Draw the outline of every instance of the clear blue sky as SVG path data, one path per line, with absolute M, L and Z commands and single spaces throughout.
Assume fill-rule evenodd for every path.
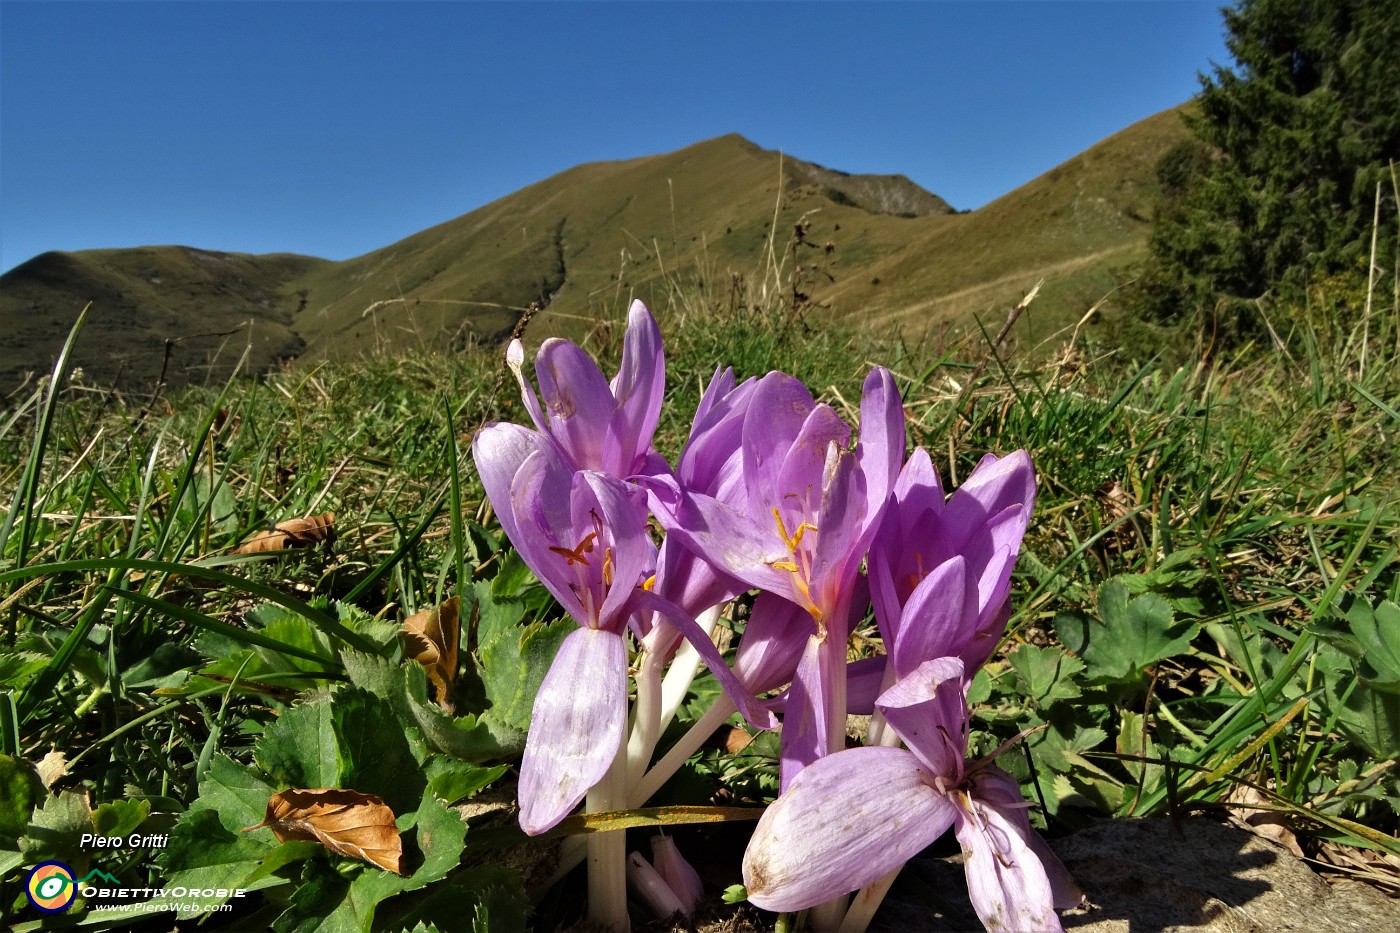
M 175 243 L 231 251 L 291 251 L 340 260 L 368 252 L 581 162 L 646 156 L 735 131 L 763 146 L 849 172 L 903 173 L 959 208 L 977 208 L 1141 118 L 1184 101 L 1198 90 L 1196 73 L 1228 61 L 1217 2 L 715 3 L 41 3 L 0 1 L 0 271 L 44 251 Z

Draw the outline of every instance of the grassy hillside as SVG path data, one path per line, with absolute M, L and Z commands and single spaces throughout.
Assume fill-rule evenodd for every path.
M 201 250 L 178 246 L 44 253 L 0 276 L 0 331 L 6 335 L 6 350 L 0 354 L 0 392 L 8 392 L 32 374 L 46 373 L 79 312 L 89 303 L 93 305 L 86 338 L 77 346 L 76 359 L 91 386 L 148 390 L 164 370 L 168 384 L 223 382 L 247 349 L 249 371 L 260 372 L 300 353 L 305 345 L 290 324 L 298 299 L 287 283 L 327 261 L 289 254 L 257 256 Z
M 813 319 L 849 318 L 882 333 L 920 334 L 970 326 L 972 314 L 999 314 L 1042 277 L 1047 283 L 1025 325 L 1034 338 L 1077 318 L 1122 278 L 1121 268 L 1143 255 L 1158 156 L 1185 135 L 1176 110 L 1141 121 L 982 209 L 962 214 L 902 176 L 851 175 L 765 150 L 734 134 L 712 139 L 672 153 L 575 167 L 443 224 L 344 263 L 289 256 L 248 256 L 169 247 L 42 255 L 0 279 L 0 324 L 17 337 L 0 363 L 0 389 L 14 386 L 27 370 L 44 370 L 77 311 L 90 300 L 105 339 L 82 345 L 79 361 L 97 384 L 149 385 L 162 370 L 167 339 L 173 340 L 167 380 L 177 383 L 225 374 L 251 339 L 250 370 L 262 372 L 288 356 L 320 361 L 411 349 L 453 349 L 500 339 L 531 303 L 544 308 L 530 328 L 532 341 L 556 334 L 578 336 L 619 317 L 633 296 L 658 309 L 707 314 L 788 302 Z
M 770 237 L 777 256 L 785 246 L 797 216 L 815 210 L 853 235 L 875 228 L 881 231 L 875 242 L 856 251 L 861 263 L 888 254 L 909 236 L 911 218 L 951 212 L 946 203 L 900 177 L 848 176 L 761 149 L 733 134 L 664 155 L 579 166 L 524 189 L 466 215 L 349 262 L 321 269 L 301 281 L 311 297 L 296 322 L 314 357 L 353 354 L 370 347 L 395 349 L 419 341 L 457 346 L 471 339 L 491 339 L 510 329 L 523 306 L 535 301 L 546 308 L 531 330 L 536 338 L 553 333 L 576 334 L 620 311 L 633 295 L 661 308 L 674 303 L 677 285 L 696 286 L 716 301 L 727 295 L 736 272 L 746 284 L 771 280 Z M 782 184 L 776 236 L 771 233 Z
M 945 323 L 966 326 L 971 314 L 1005 311 L 1042 278 L 1046 282 L 1026 320 L 1029 328 L 1038 315 L 1040 336 L 1075 320 L 1123 279 L 1122 269 L 1144 256 L 1156 187 L 1155 164 L 1161 155 L 1188 135 L 1180 116 L 1184 107 L 1157 114 L 1116 134 L 977 211 L 938 220 L 893 255 L 872 265 L 867 276 L 851 276 L 831 290 L 830 301 L 839 311 L 860 311 L 874 326 L 918 333 Z

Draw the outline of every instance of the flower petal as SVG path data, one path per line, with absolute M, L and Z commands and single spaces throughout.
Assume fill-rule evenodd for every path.
M 674 625 L 692 645 L 745 719 L 758 729 L 775 729 L 778 724 L 777 719 L 767 707 L 756 699 L 724 661 L 723 657 L 706 632 L 676 605 L 654 593 L 639 589 L 633 592 L 634 605 L 639 609 L 659 613 Z
M 965 868 L 970 899 L 986 930 L 1013 933 L 1024 931 L 1061 931 L 1062 927 L 1053 907 L 1053 894 L 1047 874 L 1037 855 L 1028 845 L 1025 833 L 1009 813 L 989 801 L 972 798 L 970 810 L 959 809 L 956 825 L 957 837 L 966 855 Z
M 849 441 L 850 428 L 829 405 L 821 404 L 811 410 L 792 444 L 782 454 L 783 460 L 776 478 L 775 494 L 755 503 L 755 518 L 761 520 L 768 517 L 772 507 L 799 517 L 790 523 L 792 532 L 801 521 L 815 516 L 821 506 L 821 498 L 828 481 L 827 468 L 832 446 L 844 454 Z
M 520 826 L 530 836 L 545 832 L 562 820 L 603 776 L 618 753 L 625 729 L 627 696 L 626 651 L 621 635 L 582 627 L 565 638 L 537 694 L 521 767 L 519 784 Z
M 905 676 L 927 660 L 952 656 L 966 659 L 965 652 L 973 648 L 980 652 L 987 638 L 978 639 L 977 581 L 969 578 L 966 561 L 959 555 L 934 568 L 915 588 L 904 607 L 894 639 L 892 654 L 898 676 Z M 995 647 L 996 639 L 991 638 L 987 654 Z
M 933 774 L 955 784 L 961 778 L 967 745 L 967 709 L 964 691 L 965 670 L 960 660 L 952 656 L 926 661 L 908 675 L 898 680 L 877 699 L 876 707 L 906 744 L 930 769 Z
M 752 508 L 764 510 L 764 518 L 772 507 L 780 504 L 779 473 L 784 463 L 786 453 L 798 436 L 807 418 L 816 405 L 806 387 L 796 378 L 780 372 L 770 372 L 758 382 L 750 398 L 742 433 L 743 467 L 745 482 Z
M 602 466 L 605 471 L 624 477 L 634 472 L 651 443 L 659 418 L 665 387 L 665 364 L 661 333 L 654 317 L 643 302 L 635 299 L 630 308 L 619 372 L 609 385 L 616 407 L 608 429 L 607 449 L 616 451 L 615 462 L 605 462 Z
M 832 752 L 838 736 L 843 742 L 847 708 L 846 685 L 845 637 L 830 630 L 825 637 L 812 636 L 808 638 L 805 647 L 793 673 L 793 680 L 785 701 L 780 760 L 780 786 L 785 792 L 799 773 L 809 765 Z
M 968 537 L 993 517 L 1011 505 L 1020 504 L 1023 508 L 1020 517 L 1022 534 L 1029 521 L 1034 504 L 1036 483 L 1034 470 L 1028 452 L 1018 450 L 1000 459 L 988 453 L 949 498 L 943 514 L 944 526 L 955 539 L 951 546 L 959 552 Z
M 849 596 L 868 542 L 865 479 L 859 469 L 854 454 L 839 449 L 823 489 L 810 580 L 813 601 L 826 613 L 830 613 Z
M 567 452 L 576 469 L 604 469 L 603 452 L 609 426 L 616 407 L 616 400 L 597 364 L 582 348 L 567 340 L 552 338 L 542 344 L 536 358 L 536 373 L 552 436 Z
M 751 901 L 763 909 L 786 912 L 800 910 L 862 887 L 902 865 L 941 835 L 954 820 L 956 807 L 927 783 L 918 759 L 905 749 L 870 747 L 845 750 L 814 762 L 797 776 L 788 790 L 771 805 L 760 820 L 744 856 L 743 877 Z
M 518 531 L 510 494 L 514 479 L 527 457 L 546 446 L 542 435 L 522 426 L 509 423 L 493 423 L 485 426 L 476 434 L 472 444 L 473 460 L 487 496 L 510 540 L 514 543 L 517 539 Z
M 876 366 L 867 376 L 864 382 L 860 410 L 860 430 L 856 453 L 865 476 L 868 501 L 866 512 L 874 518 L 883 508 L 899 473 L 905 445 L 904 416 L 901 397 L 888 369 Z
M 612 548 L 612 582 L 608 583 L 605 600 L 599 612 L 600 625 L 620 632 L 625 620 L 617 617 L 631 611 L 625 606 L 636 587 L 655 571 L 657 550 L 647 534 L 647 497 L 644 490 L 605 473 L 581 471 L 573 479 L 572 516 L 574 532 L 580 539 L 590 531 L 594 520 L 601 520 L 604 541 L 598 541 L 598 560 L 603 562 L 603 547 Z
M 652 507 L 667 533 L 679 536 L 688 547 L 723 571 L 732 575 L 750 586 L 775 592 L 798 603 L 803 598 L 794 583 L 791 571 L 775 568 L 774 564 L 787 562 L 791 558 L 782 541 L 767 526 L 761 529 L 748 517 L 718 499 L 702 494 L 686 492 L 676 498 L 671 483 L 649 481 L 648 488 L 652 493 Z
M 735 657 L 734 670 L 746 686 L 756 694 L 768 692 L 789 682 L 815 625 L 811 616 L 806 609 L 771 592 L 763 591 L 757 595 Z
M 1083 893 L 1058 857 L 1040 835 L 1030 825 L 1025 800 L 1015 779 L 1005 771 L 995 766 L 984 765 L 971 774 L 974 798 L 995 808 L 1016 828 L 1045 870 L 1052 889 L 1054 908 L 1065 909 L 1076 907 L 1083 899 Z

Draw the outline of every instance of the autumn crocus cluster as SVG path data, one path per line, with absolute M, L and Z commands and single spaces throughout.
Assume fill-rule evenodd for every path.
M 523 371 L 524 349 L 515 341 L 506 352 L 533 425 L 491 424 L 478 433 L 472 449 L 485 490 L 512 545 L 580 627 L 565 639 L 537 695 L 520 775 L 520 823 L 528 834 L 544 833 L 582 802 L 591 811 L 640 807 L 715 727 L 737 709 L 756 729 L 781 728 L 781 794 L 759 823 L 742 866 L 751 901 L 779 912 L 810 908 L 817 927 L 861 927 L 893 871 L 951 827 L 965 849 L 972 900 L 988 929 L 1058 929 L 1054 907 L 1069 904 L 1073 889 L 1059 864 L 1030 828 L 1016 782 L 989 762 L 967 760 L 967 684 L 1004 634 L 1010 576 L 1034 499 L 1034 473 L 1025 452 L 986 458 L 950 497 L 922 449 L 905 460 L 903 408 L 891 374 L 878 366 L 866 377 L 855 427 L 790 375 L 776 372 L 738 383 L 731 370 L 718 370 L 703 395 L 687 443 L 673 466 L 651 446 L 664 395 L 664 357 L 659 329 L 645 305 L 633 303 L 618 374 L 609 381 L 583 350 L 564 340 L 545 341 L 534 361 L 538 395 Z M 590 917 L 609 926 L 625 926 L 625 852 L 620 832 L 590 836 Z M 691 732 L 657 757 L 657 743 L 703 663 L 725 691 Z M 758 594 L 731 666 L 717 650 L 710 632 L 728 601 L 752 590 Z M 885 656 L 848 663 L 848 636 L 873 605 Z M 845 749 L 849 712 L 873 713 L 866 746 Z M 633 876 L 654 892 L 662 875 L 634 853 Z M 693 889 L 669 899 L 646 894 L 648 903 L 694 903 Z M 637 678 L 629 730 L 629 670 Z M 845 894 L 865 887 L 848 912 Z

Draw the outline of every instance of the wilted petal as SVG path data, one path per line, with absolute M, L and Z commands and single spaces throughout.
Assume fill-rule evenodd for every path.
M 1010 774 L 995 766 L 983 765 L 970 775 L 973 793 L 977 799 L 998 810 L 1018 831 L 1046 872 L 1052 891 L 1054 908 L 1065 909 L 1076 907 L 1083 899 L 1083 893 L 1058 857 L 1040 835 L 1030 825 L 1025 800 L 1016 781 Z
M 955 825 L 957 837 L 966 855 L 965 870 L 971 902 L 987 930 L 1014 933 L 1025 931 L 1061 931 L 1062 927 L 1053 907 L 1054 898 L 1047 874 L 1037 855 L 1028 845 L 1025 834 L 1009 813 L 988 802 L 972 797 L 968 809 L 959 808 Z
M 523 372 L 524 358 L 524 347 L 520 339 L 513 339 L 506 350 L 506 361 L 520 386 L 523 404 L 539 432 L 549 435 L 549 426 L 536 394 Z
M 627 881 L 633 890 L 654 916 L 660 919 L 668 919 L 677 914 L 689 915 L 677 896 L 660 872 L 639 853 L 634 851 L 627 855 Z
M 627 696 L 626 649 L 621 635 L 582 627 L 565 638 L 537 693 L 519 774 L 520 826 L 531 836 L 547 831 L 564 818 L 602 777 L 618 753 L 625 729 Z
M 917 758 L 902 748 L 868 747 L 845 750 L 818 760 L 802 771 L 783 795 L 769 807 L 757 825 L 743 860 L 743 877 L 751 902 L 764 909 L 785 912 L 800 910 L 857 889 L 898 868 L 942 834 L 954 820 L 956 806 L 932 788 Z

